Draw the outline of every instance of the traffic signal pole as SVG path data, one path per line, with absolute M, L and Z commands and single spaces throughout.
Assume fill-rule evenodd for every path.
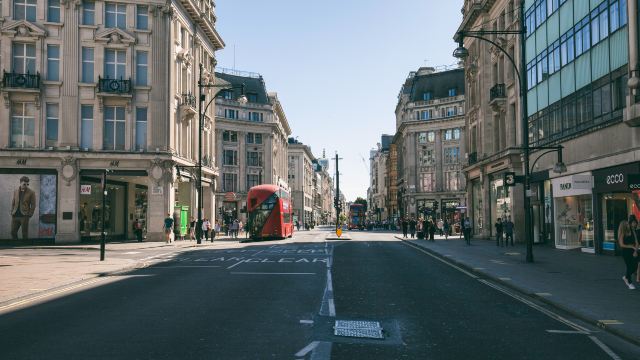
M 334 204 L 336 209 L 336 232 L 339 228 L 340 218 L 341 209 L 340 202 L 339 170 L 339 158 L 337 152 L 335 156 L 336 170 L 336 191 L 335 200 Z

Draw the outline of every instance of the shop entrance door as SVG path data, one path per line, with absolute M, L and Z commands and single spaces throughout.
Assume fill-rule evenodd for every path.
M 622 220 L 626 220 L 628 212 L 627 203 L 626 199 L 606 199 L 605 205 L 606 209 L 606 215 L 604 233 L 604 241 L 603 246 L 604 250 L 615 250 L 617 256 L 618 255 L 617 236 L 617 232 L 618 226 Z
M 538 204 L 534 204 L 536 205 L 532 205 L 532 211 L 531 209 L 532 214 L 533 242 L 537 244 L 538 243 L 544 243 L 544 232 L 543 230 L 541 206 Z

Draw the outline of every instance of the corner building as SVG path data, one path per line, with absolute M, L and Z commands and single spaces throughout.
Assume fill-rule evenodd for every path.
M 401 88 L 396 109 L 396 133 L 393 140 L 397 150 L 397 186 L 400 216 L 414 217 L 425 216 L 437 219 L 447 219 L 451 225 L 459 223 L 465 206 L 465 182 L 462 173 L 462 161 L 461 154 L 465 153 L 464 133 L 465 129 L 464 117 L 465 93 L 463 69 L 435 72 L 435 68 L 421 68 L 416 72 L 411 72 Z
M 197 215 L 197 196 L 193 174 L 176 172 L 176 165 L 193 166 L 197 165 L 198 127 L 196 103 L 198 64 L 204 64 L 203 77 L 206 83 L 214 82 L 215 51 L 224 48 L 224 43 L 215 28 L 216 16 L 213 2 L 181 0 L 169 1 L 75 1 L 15 0 L 2 2 L 0 9 L 0 67 L 3 71 L 0 105 L 0 185 L 0 206 L 8 206 L 21 176 L 28 176 L 36 196 L 36 211 L 29 224 L 29 238 L 57 243 L 76 242 L 99 237 L 103 227 L 109 239 L 133 239 L 132 223 L 136 218 L 142 221 L 147 240 L 162 240 L 163 221 L 167 213 L 175 213 L 180 230 L 185 232 L 188 217 Z M 203 166 L 204 217 L 214 217 L 213 184 L 218 173 L 213 160 Z M 214 108 L 210 107 L 204 118 L 204 157 L 214 159 L 213 134 Z M 103 208 L 101 179 L 105 169 L 109 170 L 106 201 Z M 0 220 L 0 239 L 10 239 L 9 227 L 6 220 Z M 207 92 L 207 101 L 214 94 Z

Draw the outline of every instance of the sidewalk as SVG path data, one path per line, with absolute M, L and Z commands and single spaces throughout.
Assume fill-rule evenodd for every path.
M 2 285 L 0 289 L 0 312 L 5 307 L 20 300 L 24 300 L 37 297 L 96 278 L 120 273 L 134 269 L 150 259 L 145 257 L 155 254 L 157 256 L 190 248 L 235 243 L 241 239 L 233 239 L 225 236 L 216 238 L 214 243 L 203 241 L 201 246 L 190 240 L 176 241 L 171 243 L 159 242 L 110 242 L 106 244 L 106 254 L 104 262 L 99 260 L 100 244 L 78 244 L 35 246 L 13 246 L 0 248 L 0 277 Z M 157 249 L 161 252 L 144 253 L 140 250 Z M 134 258 L 130 256 L 139 252 L 139 258 Z
M 587 322 L 608 330 L 640 346 L 640 289 L 629 290 L 622 279 L 625 269 L 622 257 L 600 256 L 573 251 L 533 246 L 534 264 L 524 262 L 526 249 L 524 245 L 517 245 L 513 247 L 497 247 L 494 241 L 486 240 L 473 240 L 471 247 L 457 237 L 446 240 L 442 237 L 436 237 L 435 243 L 424 240 L 408 240 L 430 252 L 444 257 L 465 268 L 521 292 L 537 298 L 544 302 L 563 310 Z

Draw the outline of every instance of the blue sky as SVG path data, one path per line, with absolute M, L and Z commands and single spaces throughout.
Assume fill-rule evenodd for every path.
M 395 134 L 395 109 L 398 93 L 409 72 L 424 66 L 450 65 L 457 63 L 451 55 L 456 45 L 451 39 L 461 20 L 462 0 L 335 0 L 315 1 L 293 0 L 216 0 L 217 27 L 227 46 L 217 53 L 218 66 L 259 73 L 264 77 L 268 91 L 277 91 L 295 138 L 311 147 L 316 157 L 321 157 L 324 148 L 328 157 L 333 157 L 337 151 L 340 156 L 341 189 L 349 201 L 359 196 L 365 198 L 369 182 L 369 152 L 380 140 L 380 134 Z

